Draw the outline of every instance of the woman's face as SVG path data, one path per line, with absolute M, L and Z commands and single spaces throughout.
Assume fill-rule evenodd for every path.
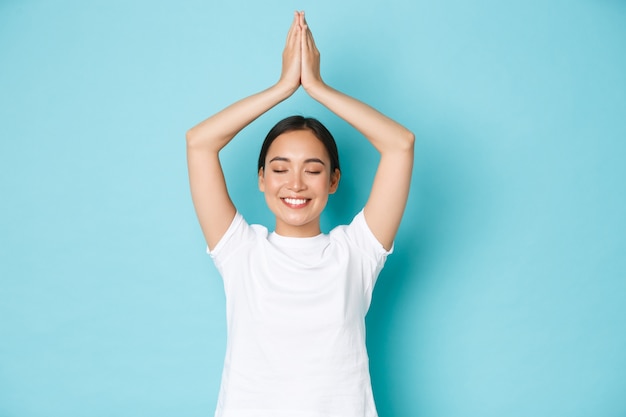
M 265 162 L 265 169 L 259 170 L 259 189 L 264 192 L 267 205 L 276 217 L 276 233 L 284 236 L 297 237 L 311 237 L 320 233 L 320 215 L 327 203 L 329 194 L 335 193 L 338 185 L 340 174 L 338 170 L 331 174 L 329 156 L 322 142 L 310 130 L 299 130 L 284 133 L 278 136 L 272 143 L 268 151 Z

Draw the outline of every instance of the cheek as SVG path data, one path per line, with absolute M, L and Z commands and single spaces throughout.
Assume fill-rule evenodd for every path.
M 279 189 L 284 181 L 281 177 L 278 177 L 274 175 L 268 174 L 267 174 L 264 179 L 265 187 L 265 192 L 269 191 Z
M 331 184 L 330 183 L 330 177 L 326 175 L 316 178 L 316 179 L 314 183 L 314 187 L 319 190 L 322 191 L 327 192 L 330 188 Z

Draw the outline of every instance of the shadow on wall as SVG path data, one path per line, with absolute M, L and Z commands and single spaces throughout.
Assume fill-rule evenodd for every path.
M 368 345 L 373 387 L 380 417 L 412 415 L 407 407 L 417 409 L 424 390 L 420 385 L 424 380 L 419 371 L 428 366 L 429 359 L 420 348 L 431 327 L 436 325 L 423 316 L 435 290 L 448 278 L 441 273 L 449 262 L 454 263 L 480 239 L 491 211 L 492 201 L 483 197 L 492 185 L 478 182 L 483 176 L 478 167 L 489 167 L 488 159 L 481 149 L 475 149 L 474 156 L 484 162 L 474 164 L 463 159 L 469 152 L 456 145 L 462 142 L 477 144 L 462 127 L 453 130 L 444 125 L 416 133 L 417 138 L 415 165 L 410 199 L 395 244 L 394 253 L 389 257 L 377 283 L 371 308 L 367 317 Z

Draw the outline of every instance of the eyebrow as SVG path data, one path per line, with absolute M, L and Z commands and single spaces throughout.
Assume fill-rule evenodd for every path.
M 304 161 L 306 163 L 317 163 L 321 164 L 325 166 L 325 164 L 321 159 L 317 158 L 309 158 Z M 275 161 L 290 162 L 292 161 L 288 158 L 278 156 L 273 158 L 268 162 L 271 163 Z

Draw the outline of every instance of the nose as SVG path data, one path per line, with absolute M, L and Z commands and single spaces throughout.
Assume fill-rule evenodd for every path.
M 303 182 L 302 174 L 298 172 L 292 172 L 289 178 L 287 186 L 289 190 L 296 192 L 304 190 L 306 187 L 304 180 Z

